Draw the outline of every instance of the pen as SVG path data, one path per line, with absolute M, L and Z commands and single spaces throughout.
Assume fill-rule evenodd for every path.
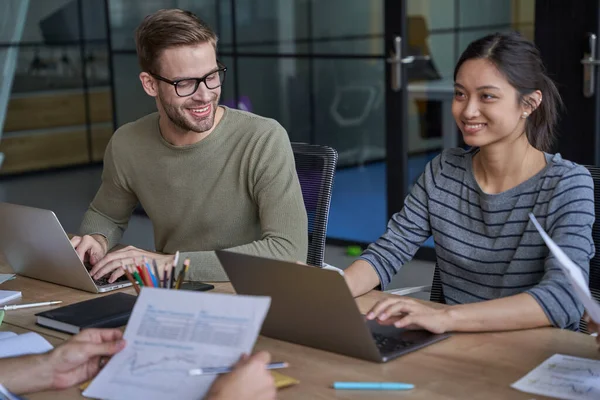
M 52 305 L 62 303 L 62 301 L 51 301 L 47 302 L 33 303 L 28 304 L 8 305 L 1 307 L 0 309 L 7 311 L 8 310 L 13 310 L 17 309 L 35 307 Z
M 223 374 L 231 372 L 233 369 L 233 367 L 209 367 L 205 368 L 190 369 L 188 372 L 190 376 L 206 375 Z M 267 365 L 266 368 L 267 370 L 276 369 L 286 368 L 290 365 L 286 362 L 274 362 Z
M 333 389 L 352 390 L 409 390 L 414 388 L 413 384 L 394 382 L 333 382 Z
M 154 269 L 154 275 L 156 275 L 156 287 L 162 287 L 162 285 L 160 283 L 160 275 L 158 272 L 158 265 L 156 264 L 156 260 L 152 260 L 152 266 Z
M 148 286 L 151 287 L 155 287 L 155 279 L 153 276 L 153 274 L 150 269 L 148 265 L 145 261 L 143 261 L 141 266 L 146 276 L 146 278 L 148 282 Z
M 153 287 L 158 287 L 158 277 L 155 277 L 153 270 L 152 272 L 152 267 L 149 261 L 145 261 L 145 259 L 143 259 L 144 264 L 148 272 L 148 274 L 151 280 Z
M 174 280 L 174 272 L 176 268 L 178 262 L 179 256 L 179 251 L 176 251 L 174 260 L 170 273 L 169 278 L 168 289 L 172 289 L 173 288 Z
M 189 258 L 184 261 L 184 266 L 180 272 L 179 272 L 176 284 L 175 289 L 178 290 L 180 289 L 184 279 L 185 279 L 186 274 L 189 267 L 190 262 Z
M 173 288 L 174 280 L 174 275 L 175 267 L 171 267 L 170 275 L 169 276 L 168 289 L 172 289 Z
M 145 285 L 149 287 L 154 287 L 153 282 L 150 276 L 146 266 L 143 263 L 141 266 L 141 270 L 143 274 L 143 277 Z
M 135 266 L 131 269 L 133 269 L 133 273 L 132 274 L 135 279 L 139 284 L 140 288 L 144 286 L 144 284 L 142 279 L 138 272 L 136 270 Z
M 145 286 L 149 286 L 146 275 L 144 269 L 140 265 L 136 265 L 136 269 L 137 269 L 140 276 L 144 285 Z

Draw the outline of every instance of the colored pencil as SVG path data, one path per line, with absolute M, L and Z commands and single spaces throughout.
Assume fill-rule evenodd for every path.
M 133 276 L 132 275 L 125 265 L 122 264 L 122 268 L 128 280 L 130 281 L 136 292 L 138 294 L 140 293 L 140 289 L 136 283 Z

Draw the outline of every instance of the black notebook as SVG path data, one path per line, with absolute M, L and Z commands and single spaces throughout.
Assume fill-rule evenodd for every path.
M 83 329 L 90 328 L 109 328 L 122 326 L 127 324 L 130 315 L 135 303 L 137 296 L 130 295 L 125 293 L 116 293 L 112 294 L 54 309 L 36 314 L 38 325 L 65 332 L 75 334 Z

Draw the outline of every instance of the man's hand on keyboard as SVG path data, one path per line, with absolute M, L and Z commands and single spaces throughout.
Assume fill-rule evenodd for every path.
M 99 261 L 105 256 L 108 250 L 108 241 L 103 235 L 93 234 L 92 235 L 74 236 L 70 239 L 72 246 L 73 246 L 82 262 L 88 262 L 92 265 L 96 264 Z
M 164 270 L 170 268 L 174 261 L 174 255 L 154 253 L 131 246 L 128 246 L 124 248 L 110 253 L 105 256 L 94 265 L 90 273 L 93 279 L 98 279 L 106 275 L 111 274 L 108 280 L 109 283 L 112 283 L 124 274 L 123 265 L 134 264 L 141 262 L 144 257 L 149 262 L 156 261 L 160 276 L 162 276 Z

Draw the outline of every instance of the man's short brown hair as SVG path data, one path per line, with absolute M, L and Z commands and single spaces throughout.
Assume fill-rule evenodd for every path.
M 139 63 L 142 71 L 156 73 L 161 73 L 156 69 L 158 59 L 164 50 L 171 47 L 202 44 L 207 42 L 213 45 L 216 52 L 217 37 L 214 31 L 204 22 L 194 14 L 188 11 L 177 9 L 163 9 L 145 17 L 145 18 L 136 30 L 135 35 L 136 47 Z

